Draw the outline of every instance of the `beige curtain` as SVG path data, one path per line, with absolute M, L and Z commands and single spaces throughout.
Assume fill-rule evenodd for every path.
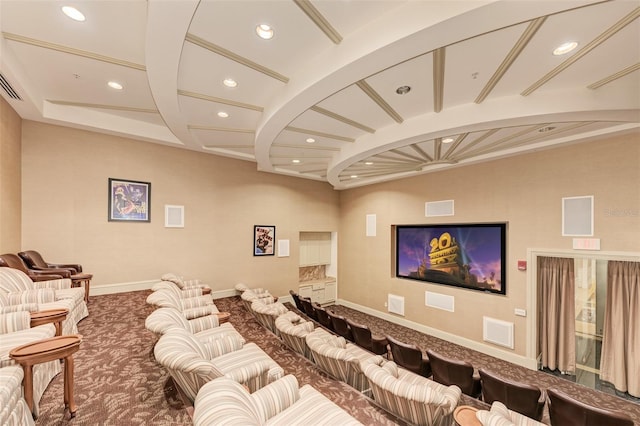
M 574 260 L 568 258 L 546 257 L 538 257 L 537 271 L 538 289 L 539 347 L 542 358 L 542 366 L 554 370 L 559 370 L 564 373 L 575 373 L 575 287 Z
M 617 390 L 628 393 L 635 397 L 640 397 L 640 263 L 636 262 L 616 261 L 608 261 L 607 301 L 605 312 L 602 353 L 601 357 L 600 378 L 613 384 Z

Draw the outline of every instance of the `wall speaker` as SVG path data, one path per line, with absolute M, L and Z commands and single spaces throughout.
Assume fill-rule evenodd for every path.
M 454 200 L 442 200 L 444 201 L 426 202 L 425 205 L 425 217 L 454 216 Z
M 425 294 L 425 304 L 426 306 L 435 308 L 451 312 L 454 312 L 454 297 L 452 296 L 437 293 L 426 291 Z
M 489 317 L 483 316 L 483 340 L 492 343 L 512 349 L 514 348 L 514 325 L 513 323 L 495 319 Z
M 404 301 L 405 303 L 404 297 L 392 294 L 388 294 L 388 302 L 387 304 L 388 308 L 388 312 L 404 316 Z
M 376 235 L 376 214 L 367 214 L 366 217 L 366 236 L 369 237 L 375 237 Z
M 184 206 L 170 205 L 165 205 L 165 227 L 184 228 Z
M 593 236 L 593 196 L 582 196 L 580 197 L 570 197 L 562 198 L 562 236 Z

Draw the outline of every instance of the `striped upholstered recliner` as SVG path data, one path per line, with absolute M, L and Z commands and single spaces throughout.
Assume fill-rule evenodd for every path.
M 37 303 L 39 310 L 65 308 L 69 311 L 65 320 L 62 324 L 63 334 L 77 334 L 77 323 L 89 315 L 84 296 L 85 292 L 84 288 L 71 288 L 71 280 L 67 278 L 34 282 L 22 271 L 6 267 L 0 267 L 0 306 Z
M 203 294 L 210 293 L 211 289 L 207 284 L 201 283 L 199 279 L 186 279 L 174 273 L 166 273 L 161 276 L 161 280 L 173 283 L 178 287 L 183 290 L 200 288 Z
M 27 404 L 23 397 L 22 384 L 24 373 L 22 367 L 16 365 L 14 366 L 8 366 L 0 368 L 0 425 L 7 426 L 34 426 L 34 421 L 32 415 L 28 408 Z
M 255 299 L 251 305 L 251 310 L 258 322 L 259 322 L 270 331 L 279 336 L 279 332 L 275 325 L 275 321 L 277 317 L 288 312 L 289 312 L 288 308 L 279 302 L 269 303 L 270 304 L 264 303 L 262 299 Z
M 227 336 L 202 343 L 186 330 L 174 328 L 166 332 L 157 342 L 154 349 L 155 359 L 166 368 L 174 380 L 186 397 L 193 402 L 201 386 L 218 377 L 227 377 L 247 386 L 253 392 L 282 377 L 284 373 L 282 368 L 254 343 L 243 344 L 232 336 Z
M 476 412 L 476 416 L 483 426 L 497 426 L 514 424 L 520 426 L 544 426 L 544 424 L 514 411 L 508 409 L 505 405 L 498 401 L 494 401 L 491 407 L 490 411 L 484 410 L 480 410 Z
M 306 336 L 315 329 L 314 322 L 305 320 L 294 312 L 290 311 L 279 316 L 275 320 L 275 326 L 278 331 L 281 338 L 286 345 L 294 351 L 302 355 L 311 360 L 313 360 L 310 350 L 306 342 Z
M 298 387 L 297 379 L 292 375 L 288 375 L 251 394 L 237 383 L 229 379 L 223 378 L 215 379 L 202 387 L 195 401 L 194 416 L 194 425 L 199 426 L 222 425 L 284 425 L 344 426 L 361 425 L 357 420 L 309 385 Z
M 0 314 L 0 370 L 10 366 L 17 366 L 21 369 L 9 355 L 10 351 L 19 346 L 40 340 L 50 338 L 55 335 L 55 328 L 53 324 L 47 324 L 31 328 L 30 323 L 31 318 L 29 312 L 25 311 L 20 311 L 8 313 Z M 61 370 L 60 362 L 57 360 L 39 364 L 33 366 L 33 392 L 34 414 L 38 415 L 38 404 L 45 390 L 51 381 Z M 3 421 L 5 406 L 7 409 L 11 406 L 3 403 L 0 406 L 0 424 L 5 425 Z M 3 394 L 5 389 L 0 386 L 0 401 L 6 398 Z M 13 400 L 13 396 L 8 398 L 9 403 Z M 22 387 L 19 388 L 20 395 L 22 395 Z M 4 382 L 0 379 L 0 385 Z
M 245 340 L 230 323 L 219 324 L 218 316 L 214 314 L 188 320 L 179 312 L 171 308 L 159 308 L 152 312 L 145 320 L 145 327 L 150 331 L 159 335 L 163 335 L 169 330 L 175 328 L 183 329 L 194 335 L 199 341 L 204 342 L 211 339 L 215 339 L 229 335 L 237 336 L 244 343 Z
M 210 295 L 206 295 L 191 297 L 182 297 L 179 290 L 173 291 L 162 289 L 150 293 L 145 302 L 156 307 L 172 308 L 182 313 L 187 319 L 191 319 L 219 312 Z
M 359 391 L 364 391 L 369 389 L 369 383 L 362 369 L 363 364 L 375 356 L 371 353 L 361 348 L 354 344 L 348 342 L 342 337 L 336 336 L 328 332 L 321 328 L 317 328 L 306 336 L 306 342 L 312 354 L 314 362 L 322 369 L 337 379 L 346 383 Z
M 377 356 L 363 366 L 364 372 L 369 381 L 374 400 L 385 409 L 410 423 L 415 425 L 448 426 L 454 424 L 453 413 L 460 400 L 461 394 L 460 388 L 454 385 L 450 386 L 445 386 L 409 371 L 398 367 L 393 361 L 386 361 L 381 356 Z

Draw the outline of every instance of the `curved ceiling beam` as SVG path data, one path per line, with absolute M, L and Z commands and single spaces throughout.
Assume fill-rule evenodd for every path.
M 359 185 L 355 182 L 340 182 L 340 174 L 350 166 L 371 156 L 396 148 L 400 148 L 427 140 L 494 128 L 521 126 L 548 122 L 599 121 L 620 122 L 622 126 L 640 122 L 640 118 L 638 110 L 640 101 L 633 95 L 613 92 L 595 99 L 588 91 L 580 90 L 565 96 L 559 96 L 557 92 L 540 94 L 533 100 L 518 96 L 493 100 L 490 108 L 472 103 L 449 109 L 437 114 L 430 113 L 407 120 L 401 125 L 390 126 L 375 133 L 365 135 L 336 154 L 328 167 L 327 179 L 337 190 Z M 614 127 L 603 132 L 614 132 L 625 129 Z M 388 180 L 390 176 L 380 177 L 380 181 Z M 496 152 L 493 159 L 504 154 Z M 523 150 L 531 147 L 527 146 L 518 148 Z M 374 182 L 367 180 L 367 185 Z
M 181 113 L 178 98 L 178 76 L 183 45 L 192 19 L 200 2 L 196 0 L 166 1 L 162 0 L 148 0 L 148 11 L 146 45 L 146 58 L 147 76 L 151 92 L 159 112 L 167 126 L 176 137 L 187 147 L 197 149 L 196 143 L 189 130 L 188 126 Z
M 374 22 L 348 37 L 339 44 L 317 56 L 312 63 L 303 65 L 296 71 L 275 102 L 267 107 L 257 131 L 255 152 L 259 170 L 276 171 L 270 160 L 271 145 L 280 132 L 287 127 L 292 120 L 322 100 L 344 88 L 391 66 L 444 46 L 487 32 L 565 10 L 569 7 L 580 7 L 597 1 L 572 1 L 568 3 L 546 2 L 473 1 L 469 2 L 409 2 L 404 6 L 394 9 L 385 19 L 385 28 L 377 28 Z M 354 149 L 363 145 L 357 144 L 344 150 L 355 155 Z M 336 186 L 338 181 L 330 178 L 330 183 Z M 336 156 L 341 159 L 345 156 L 341 153 Z M 390 126 L 397 130 L 403 126 Z M 364 139 L 369 140 L 371 135 L 365 135 Z

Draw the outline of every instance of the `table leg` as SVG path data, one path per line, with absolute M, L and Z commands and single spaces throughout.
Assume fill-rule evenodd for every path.
M 64 367 L 65 368 L 64 375 L 64 399 L 65 407 L 69 408 L 70 417 L 73 418 L 77 410 L 74 400 L 74 361 L 72 355 L 65 358 Z
M 54 324 L 56 331 L 56 336 L 61 336 L 62 334 L 62 326 L 61 321 L 55 321 Z
M 24 398 L 33 416 L 34 411 L 33 390 L 33 365 L 23 365 L 24 375 L 23 382 L 24 394 Z

